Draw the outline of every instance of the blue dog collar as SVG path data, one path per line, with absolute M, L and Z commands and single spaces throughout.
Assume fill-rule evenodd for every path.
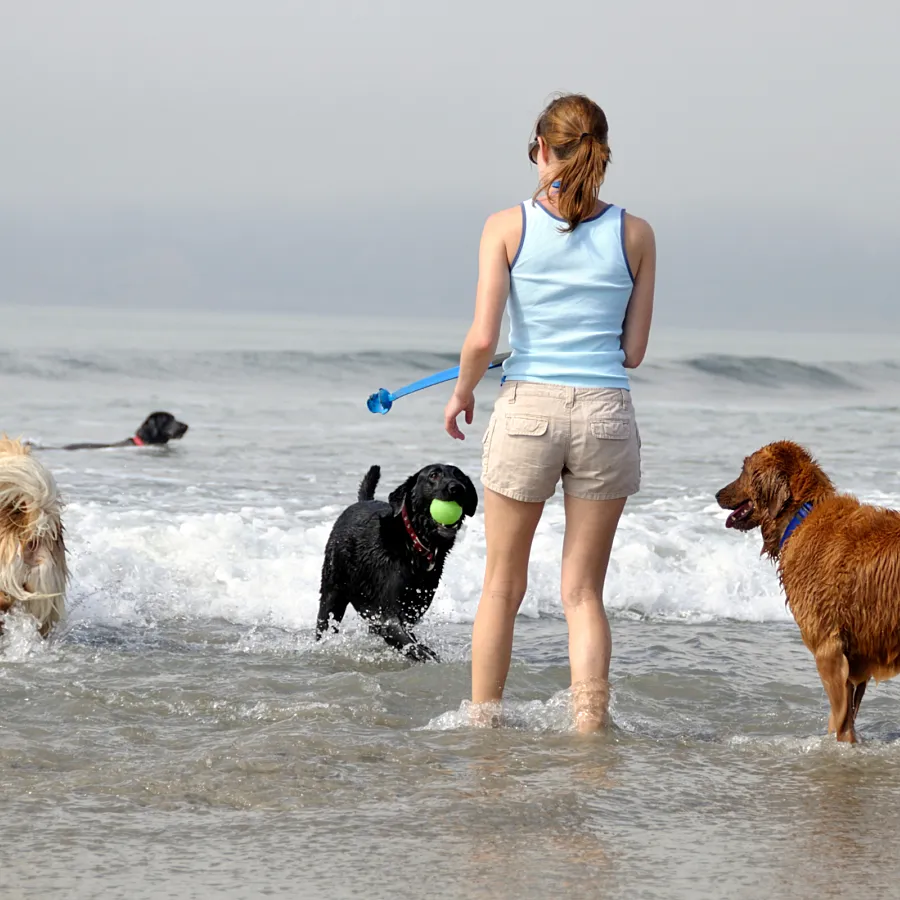
M 779 546 L 779 550 L 782 548 L 795 529 L 801 524 L 813 509 L 813 504 L 809 502 L 805 502 L 800 508 L 790 522 L 780 540 Z

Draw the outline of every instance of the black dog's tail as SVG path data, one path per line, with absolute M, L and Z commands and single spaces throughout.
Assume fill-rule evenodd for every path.
M 373 500 L 380 477 L 381 471 L 379 465 L 374 465 L 368 471 L 360 483 L 358 494 L 358 499 L 360 502 Z

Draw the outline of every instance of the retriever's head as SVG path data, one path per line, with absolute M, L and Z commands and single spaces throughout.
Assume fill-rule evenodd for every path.
M 181 439 L 188 429 L 188 425 L 179 421 L 171 414 L 167 412 L 155 412 L 148 416 L 136 432 L 136 437 L 142 444 L 153 445 L 167 444 L 171 440 Z
M 399 515 L 405 500 L 408 513 L 417 531 L 426 541 L 451 545 L 465 518 L 474 515 L 478 501 L 477 493 L 471 480 L 456 466 L 441 464 L 425 466 L 389 494 L 389 501 L 395 515 Z M 436 523 L 430 513 L 430 506 L 433 499 L 456 502 L 463 508 L 463 515 L 457 523 L 447 526 Z
M 726 521 L 726 527 L 746 532 L 760 526 L 763 536 L 763 550 L 773 556 L 777 556 L 779 540 L 790 519 L 804 503 L 816 501 L 834 492 L 831 482 L 808 452 L 798 444 L 788 441 L 779 441 L 765 446 L 745 458 L 740 476 L 717 492 L 716 499 L 721 508 L 732 510 Z

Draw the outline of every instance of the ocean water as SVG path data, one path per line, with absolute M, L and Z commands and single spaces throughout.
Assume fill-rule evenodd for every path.
M 330 527 L 370 464 L 382 465 L 382 494 L 427 462 L 453 461 L 478 481 L 481 436 L 499 381 L 490 374 L 479 389 L 476 420 L 465 443 L 453 443 L 441 430 L 446 385 L 403 399 L 384 418 L 366 412 L 365 397 L 453 364 L 466 323 L 11 309 L 2 311 L 0 430 L 43 444 L 126 438 L 150 411 L 166 408 L 191 425 L 185 440 L 169 448 L 39 453 L 64 490 L 72 579 L 67 621 L 49 643 L 39 640 L 27 619 L 12 617 L 0 642 L 0 783 L 7 848 L 0 875 L 3 897 L 304 897 L 830 897 L 895 893 L 900 870 L 889 839 L 900 827 L 900 700 L 894 682 L 870 689 L 860 715 L 861 747 L 840 747 L 825 737 L 826 697 L 755 536 L 726 532 L 713 492 L 736 475 L 744 455 L 771 440 L 790 437 L 809 445 L 839 486 L 871 502 L 900 506 L 900 339 L 895 335 L 800 335 L 659 331 L 632 387 L 642 433 L 644 489 L 626 506 L 606 587 L 613 634 L 612 728 L 597 737 L 571 731 L 565 628 L 557 589 L 563 520 L 560 494 L 548 505 L 535 542 L 529 590 L 520 618 L 502 728 L 470 729 L 465 715 L 471 630 L 484 562 L 482 518 L 471 519 L 449 562 L 436 602 L 419 630 L 446 660 L 440 665 L 410 665 L 363 631 L 350 612 L 341 634 L 318 645 L 312 640 L 321 557 Z

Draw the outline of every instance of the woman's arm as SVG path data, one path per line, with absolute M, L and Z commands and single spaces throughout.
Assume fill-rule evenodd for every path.
M 498 344 L 502 319 L 510 288 L 510 246 L 514 247 L 513 258 L 521 236 L 521 209 L 517 207 L 491 215 L 484 226 L 479 253 L 479 273 L 474 318 L 463 345 L 460 358 L 460 373 L 454 392 L 445 410 L 445 428 L 452 438 L 465 439 L 457 423 L 457 416 L 464 411 L 466 424 L 472 424 L 474 411 L 474 389 L 486 372 Z
M 621 344 L 625 355 L 624 366 L 628 368 L 637 368 L 643 360 L 647 349 L 653 309 L 656 268 L 656 251 L 654 231 L 645 220 L 627 214 L 626 224 L 625 247 L 628 260 L 634 274 L 634 284 L 624 320 Z

